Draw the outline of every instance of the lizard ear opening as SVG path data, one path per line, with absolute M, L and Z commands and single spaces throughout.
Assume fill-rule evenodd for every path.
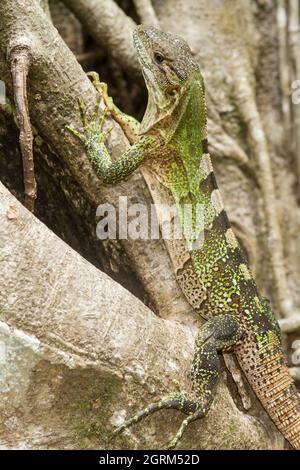
M 166 91 L 169 96 L 174 96 L 174 97 L 179 93 L 180 89 L 179 85 L 173 85 L 169 87 Z

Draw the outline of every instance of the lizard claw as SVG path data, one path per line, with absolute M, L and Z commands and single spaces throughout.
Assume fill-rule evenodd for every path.
M 106 115 L 106 109 L 104 109 L 103 113 L 101 110 L 100 104 L 101 106 L 101 98 L 99 95 L 97 98 L 96 104 L 92 117 L 92 122 L 96 125 L 102 126 L 100 128 L 101 131 L 103 123 L 103 119 L 102 118 L 105 113 Z
M 105 82 L 101 82 L 100 79 L 99 75 L 97 72 L 91 71 L 92 72 L 88 72 L 87 75 L 90 79 L 93 85 L 100 94 L 101 95 L 102 95 L 104 99 L 108 98 L 108 92 L 107 94 L 108 88 L 108 87 L 106 83 Z
M 93 71 L 86 74 L 90 78 L 93 85 L 101 96 L 102 97 L 106 107 L 111 114 L 113 114 L 115 107 L 113 100 L 108 94 L 108 86 L 105 82 L 101 82 L 100 80 L 99 73 Z
M 176 447 L 178 440 L 175 441 L 175 439 L 173 439 L 166 448 L 166 450 L 172 450 Z
M 87 72 L 87 76 L 90 78 L 94 85 L 95 82 L 96 83 L 100 82 L 99 74 L 98 73 L 94 71 L 89 71 L 91 72 Z
M 79 132 L 70 126 L 69 125 L 65 125 L 65 128 L 78 138 L 80 141 L 85 142 L 85 138 L 84 135 Z
M 82 99 L 83 98 L 78 98 L 78 102 L 81 118 L 84 127 L 88 126 L 87 125 L 87 117 L 86 108 Z
M 107 131 L 103 132 L 103 127 L 106 116 L 109 110 L 105 107 L 103 111 L 100 106 L 101 104 L 101 98 L 99 95 L 92 117 L 88 118 L 86 107 L 82 99 L 78 99 L 78 103 L 82 122 L 83 132 L 80 132 L 72 127 L 68 125 L 64 127 L 69 131 L 81 141 L 87 147 L 91 142 L 95 142 L 97 141 L 102 143 L 105 141 L 112 130 L 112 128 L 108 129 Z

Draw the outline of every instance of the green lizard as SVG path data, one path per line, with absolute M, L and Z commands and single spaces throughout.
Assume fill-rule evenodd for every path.
M 279 327 L 267 301 L 259 295 L 257 288 L 227 217 L 217 185 L 207 147 L 206 111 L 204 82 L 199 68 L 186 42 L 179 38 L 150 27 L 139 26 L 134 33 L 134 42 L 148 90 L 148 105 L 141 125 L 118 110 L 108 96 L 106 84 L 96 83 L 108 110 L 123 129 L 132 145 L 117 161 L 112 163 L 105 144 L 106 135 L 97 117 L 89 122 L 83 112 L 84 133 L 68 128 L 84 142 L 87 153 L 99 177 L 107 184 L 114 184 L 130 174 L 139 166 L 145 178 L 155 203 L 176 204 L 184 236 L 182 240 L 167 240 L 166 244 L 178 282 L 185 296 L 195 310 L 208 321 L 198 330 L 191 373 L 192 385 L 191 390 L 174 393 L 152 404 L 122 425 L 117 433 L 151 413 L 164 408 L 177 408 L 188 415 L 169 447 L 175 447 L 187 425 L 191 422 L 206 415 L 212 403 L 220 368 L 218 353 L 233 350 L 250 384 L 274 423 L 294 448 L 300 449 L 300 403 L 294 383 L 289 374 L 281 347 Z M 192 206 L 192 215 L 188 227 L 182 209 L 186 205 Z M 199 205 L 203 208 L 204 219 L 196 217 L 196 210 Z M 158 213 L 159 221 L 163 224 L 163 216 Z

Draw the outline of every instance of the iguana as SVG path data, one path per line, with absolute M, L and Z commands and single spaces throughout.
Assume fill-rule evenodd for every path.
M 99 178 L 106 184 L 115 184 L 130 174 L 139 166 L 146 180 L 155 203 L 176 204 L 178 215 L 184 234 L 182 239 L 165 241 L 179 285 L 190 304 L 207 322 L 198 330 L 191 373 L 192 384 L 191 391 L 176 392 L 152 404 L 124 423 L 117 431 L 121 431 L 151 413 L 164 408 L 174 408 L 188 414 L 169 447 L 175 447 L 188 423 L 206 415 L 213 401 L 220 368 L 219 353 L 232 350 L 256 395 L 277 427 L 294 448 L 300 449 L 300 402 L 295 385 L 289 373 L 282 350 L 279 326 L 266 300 L 260 296 L 241 249 L 229 222 L 216 181 L 207 145 L 207 123 L 204 82 L 199 68 L 187 43 L 180 38 L 153 28 L 140 25 L 134 32 L 134 43 L 148 90 L 148 105 L 141 124 L 121 112 L 108 96 L 106 84 L 95 83 L 105 102 L 106 108 L 123 129 L 132 145 L 120 158 L 112 162 L 105 144 L 107 133 L 102 130 L 104 114 L 100 123 L 98 117 L 88 120 L 83 111 L 83 133 L 70 129 L 82 142 Z M 182 210 L 188 204 L 192 209 L 192 216 L 187 223 Z M 200 206 L 203 210 L 204 218 L 196 217 L 196 209 Z M 158 213 L 159 222 L 163 223 L 163 214 Z

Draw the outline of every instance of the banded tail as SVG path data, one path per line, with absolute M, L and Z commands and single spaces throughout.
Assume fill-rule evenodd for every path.
M 271 341 L 266 343 L 263 347 L 259 346 L 250 332 L 243 342 L 235 348 L 235 353 L 239 363 L 245 374 L 252 388 L 265 409 L 272 420 L 283 435 L 295 449 L 300 450 L 300 399 L 293 380 L 290 375 L 288 369 L 280 344 L 279 339 L 274 335 Z M 253 351 L 254 343 L 257 347 L 257 351 Z

